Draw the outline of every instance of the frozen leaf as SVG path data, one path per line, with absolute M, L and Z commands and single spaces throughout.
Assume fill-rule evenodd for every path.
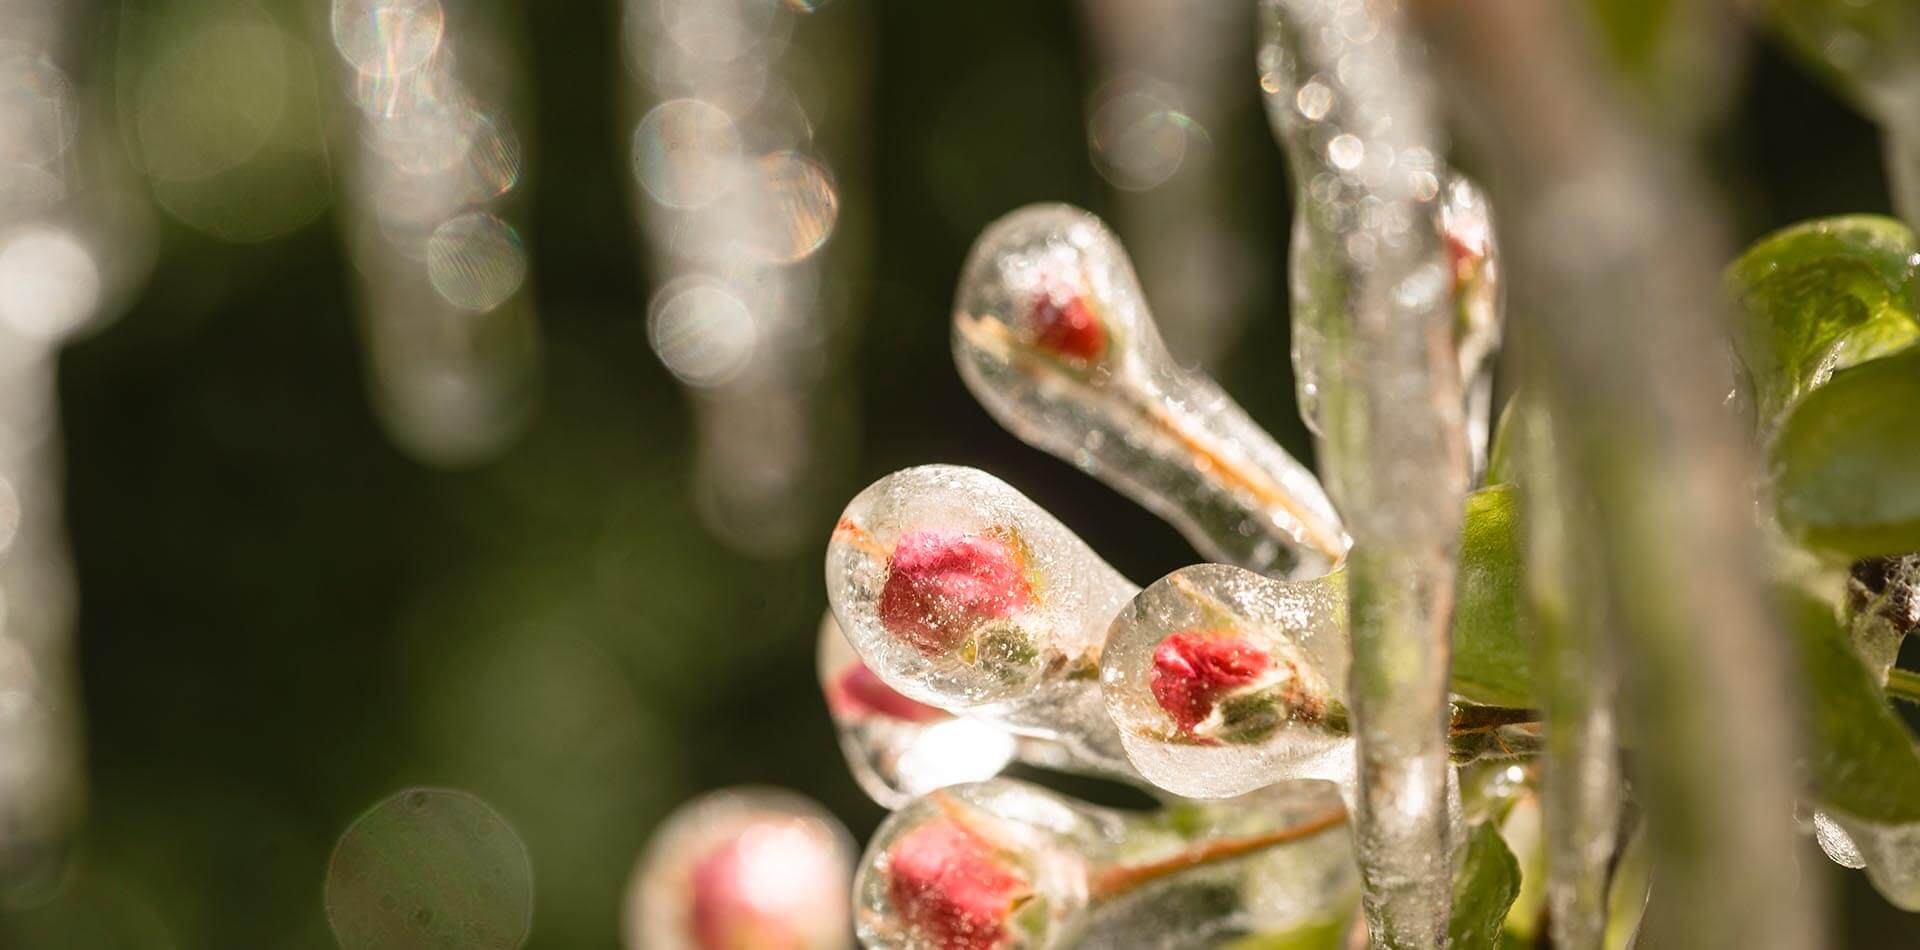
M 1902 554 L 1920 549 L 1920 479 L 1914 478 L 1914 461 L 1920 458 L 1920 425 L 1915 425 L 1914 408 L 1920 405 L 1920 346 L 1836 372 L 1829 382 L 1801 399 L 1781 427 L 1769 450 L 1773 488 L 1781 521 L 1790 533 L 1811 546 L 1855 558 Z
M 1830 606 L 1802 597 L 1790 596 L 1785 605 L 1794 635 L 1804 684 L 1803 699 L 1810 704 L 1810 779 L 1822 805 L 1851 819 L 1886 826 L 1920 824 L 1920 752 L 1916 752 L 1914 735 L 1902 723 L 1850 648 Z
M 1826 381 L 1834 372 L 1896 350 L 1920 338 L 1920 322 L 1915 322 L 1915 306 L 1920 303 L 1919 249 L 1907 227 L 1889 218 L 1862 215 L 1815 220 L 1773 233 L 1750 247 L 1728 271 L 1728 283 L 1738 305 L 1733 337 L 1762 430 L 1770 431 L 1799 398 Z
M 1176 365 L 1158 334 L 1125 252 L 1099 218 L 1066 205 L 1034 205 L 1015 211 L 989 226 L 974 246 L 962 275 L 954 316 L 953 348 L 961 376 L 989 413 L 1017 436 L 1091 473 L 1175 525 L 1205 557 L 1292 577 L 1317 575 L 1344 555 L 1347 541 L 1340 521 L 1313 474 L 1292 458 L 1209 378 Z
M 1448 931 L 1449 946 L 1456 948 L 1492 948 L 1498 946 L 1506 915 L 1519 891 L 1520 871 L 1518 862 L 1493 823 L 1481 823 L 1472 828 L 1463 856 L 1454 871 L 1454 900 Z
M 1533 647 L 1521 622 L 1519 606 L 1523 593 L 1519 555 L 1519 519 L 1517 491 L 1510 485 L 1476 491 L 1468 496 L 1460 556 L 1452 640 L 1451 689 L 1472 702 L 1521 708 L 1534 704 Z

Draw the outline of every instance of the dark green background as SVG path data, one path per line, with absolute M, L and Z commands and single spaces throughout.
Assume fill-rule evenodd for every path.
M 786 785 L 822 800 L 863 837 L 881 816 L 847 778 L 813 679 L 814 633 L 824 602 L 817 551 L 771 563 L 733 555 L 705 534 L 690 501 L 687 399 L 646 346 L 648 283 L 629 210 L 616 4 L 553 1 L 521 7 L 529 112 L 519 124 L 532 159 L 522 205 L 546 347 L 541 412 L 526 436 L 499 462 L 461 474 L 423 469 L 392 448 L 369 411 L 336 224 L 327 219 L 270 244 L 228 246 L 169 223 L 151 285 L 118 325 L 70 349 L 60 361 L 71 527 L 83 600 L 79 639 L 93 800 L 70 891 L 53 905 L 0 918 L 0 945 L 33 947 L 112 946 L 101 927 L 135 935 L 155 915 L 181 947 L 329 947 L 321 881 L 333 841 L 358 813 L 403 785 L 449 785 L 482 795 L 514 823 L 531 849 L 538 888 L 533 946 L 612 946 L 627 872 L 656 822 L 680 800 L 734 782 Z M 858 444 L 841 497 L 899 466 L 942 460 L 990 469 L 1054 511 L 1127 575 L 1146 580 L 1193 558 L 1173 532 L 1095 483 L 1002 434 L 964 392 L 950 365 L 945 318 L 956 273 L 971 239 L 990 219 L 1031 200 L 1067 200 L 1100 211 L 1109 196 L 1086 159 L 1083 109 L 1091 68 L 1071 5 L 1015 0 L 947 4 L 837 0 L 799 30 L 866 33 L 858 63 L 874 83 L 847 218 L 862 223 L 868 283 L 846 289 L 857 308 Z M 1712 151 L 1742 239 L 1810 215 L 1886 209 L 1875 131 L 1773 51 L 1761 50 Z M 1243 200 L 1233 207 L 1257 260 L 1271 262 L 1242 303 L 1247 328 L 1220 375 L 1251 412 L 1304 453 L 1286 358 L 1284 170 L 1254 98 L 1250 36 L 1244 95 L 1211 139 Z M 1804 882 L 1836 894 L 1845 946 L 1884 946 L 1920 935 L 1920 918 L 1899 914 L 1809 849 Z M 297 5 L 273 7 L 289 29 L 304 27 Z M 836 511 L 813 513 L 823 541 Z

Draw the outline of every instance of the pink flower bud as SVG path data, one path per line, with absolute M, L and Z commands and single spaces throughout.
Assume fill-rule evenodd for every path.
M 821 930 L 815 919 L 835 911 L 838 894 L 819 851 L 820 843 L 804 828 L 784 819 L 748 825 L 701 857 L 690 871 L 690 936 L 699 950 L 807 950 L 810 935 Z
M 1084 296 L 1069 292 L 1042 292 L 1036 296 L 1028 316 L 1037 346 L 1058 354 L 1088 362 L 1097 361 L 1104 353 L 1107 345 L 1106 330 Z
M 857 720 L 876 716 L 914 723 L 925 723 L 951 718 L 945 711 L 912 700 L 889 687 L 863 663 L 856 661 L 844 669 L 828 692 L 827 699 L 834 718 L 844 721 Z
M 894 842 L 888 853 L 888 898 L 904 924 L 921 938 L 945 950 L 987 950 L 1004 945 L 1010 940 L 1006 922 L 1011 913 L 1034 893 L 1028 882 L 998 858 L 989 844 L 955 820 L 936 820 L 910 831 Z
M 1192 630 L 1170 635 L 1155 648 L 1149 683 L 1155 700 L 1172 717 L 1181 733 L 1192 737 L 1196 728 L 1210 717 L 1222 696 L 1258 681 L 1273 664 L 1265 650 L 1229 633 Z
M 1032 592 L 1022 569 L 1021 559 L 1007 542 L 988 536 L 928 530 L 901 535 L 890 557 L 887 576 L 877 608 L 885 629 L 930 657 L 946 654 L 968 639 L 982 622 L 1003 619 L 1033 603 Z

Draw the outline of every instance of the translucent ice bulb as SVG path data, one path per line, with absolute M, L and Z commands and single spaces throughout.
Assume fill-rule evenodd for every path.
M 986 722 L 960 718 L 903 696 L 882 681 L 858 658 L 830 612 L 821 623 L 818 653 L 819 674 L 824 695 L 850 770 L 861 787 L 880 806 L 895 810 L 917 796 L 944 786 L 985 780 L 999 774 L 1013 759 L 1019 742 L 1009 731 Z
M 1175 525 L 1205 556 L 1278 575 L 1320 575 L 1345 554 L 1347 540 L 1340 521 L 1313 473 L 1292 458 L 1209 378 L 1177 367 L 1160 339 L 1124 250 L 1100 219 L 1075 207 L 1053 204 L 1024 207 L 991 224 L 975 244 L 963 272 L 955 308 L 953 346 L 961 377 L 988 411 L 1022 440 L 1078 465 Z
M 1838 813 L 1820 812 L 1815 815 L 1816 836 L 1823 850 L 1835 862 L 1849 867 L 1863 868 L 1871 884 L 1890 904 L 1910 912 L 1920 912 L 1920 823 L 1886 824 L 1863 821 Z
M 858 930 L 865 947 L 977 950 L 1015 947 L 1213 945 L 1253 933 L 1282 931 L 1339 917 L 1353 904 L 1355 877 L 1344 827 L 1346 813 L 1338 795 L 1322 783 L 1298 783 L 1226 806 L 1184 806 L 1179 815 L 1122 813 L 1088 806 L 1021 782 L 995 780 L 933 792 L 895 813 L 871 841 L 854 885 Z
M 1005 724 L 1017 732 L 1057 740 L 1087 768 L 1120 776 L 1131 775 L 1100 697 L 1097 680 L 1099 654 L 1108 623 L 1137 590 L 1063 525 L 1009 486 L 981 471 L 955 466 L 923 466 L 888 475 L 858 495 L 846 508 L 827 548 L 826 579 L 831 608 L 861 659 L 886 685 L 921 703 Z
M 626 946 L 651 950 L 730 950 L 741 947 L 766 947 L 787 950 L 846 950 L 851 947 L 847 899 L 852 872 L 852 850 L 847 834 L 831 816 L 812 802 L 787 792 L 767 789 L 736 789 L 713 793 L 680 808 L 662 824 L 637 869 L 627 903 Z
M 1226 565 L 1198 565 L 1179 570 L 1145 589 L 1114 621 L 1102 659 L 1102 685 L 1108 709 L 1132 764 L 1151 782 L 1174 793 L 1199 799 L 1243 794 L 1285 778 L 1322 778 L 1351 782 L 1352 746 L 1345 720 L 1348 654 L 1344 576 L 1282 583 Z

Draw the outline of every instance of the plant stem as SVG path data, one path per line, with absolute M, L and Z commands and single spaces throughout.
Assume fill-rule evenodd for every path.
M 1920 704 L 1920 672 L 1895 668 L 1889 671 L 1886 687 L 1886 692 L 1889 697 L 1909 703 Z
M 1120 895 L 1152 881 L 1204 864 L 1232 859 L 1266 848 L 1310 837 L 1342 824 L 1347 820 L 1348 814 L 1344 806 L 1336 806 L 1295 824 L 1263 834 L 1206 841 L 1188 850 L 1161 860 L 1140 864 L 1119 864 L 1099 870 L 1093 875 L 1090 892 L 1093 899 L 1100 900 Z

